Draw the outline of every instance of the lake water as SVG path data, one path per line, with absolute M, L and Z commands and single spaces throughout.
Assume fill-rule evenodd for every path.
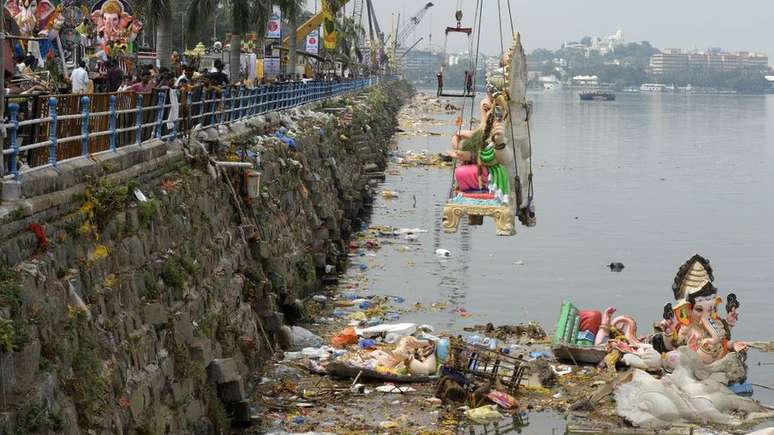
M 563 300 L 570 300 L 581 309 L 599 309 L 612 306 L 638 320 L 643 335 L 660 318 L 664 304 L 673 301 L 671 287 L 677 268 L 695 252 L 710 258 L 721 296 L 734 291 L 741 302 L 739 322 L 733 332 L 736 339 L 774 339 L 774 230 L 774 96 L 696 96 L 644 94 L 619 94 L 616 102 L 580 102 L 576 92 L 557 91 L 532 94 L 534 111 L 532 127 L 536 201 L 538 224 L 532 228 L 518 227 L 515 237 L 497 237 L 491 220 L 476 228 L 463 225 L 457 234 L 444 234 L 441 229 L 441 211 L 449 190 L 450 168 L 408 168 L 388 177 L 382 188 L 399 191 L 400 198 L 376 200 L 371 224 L 428 230 L 408 253 L 398 249 L 398 245 L 386 245 L 372 260 L 367 276 L 371 294 L 400 294 L 410 303 L 449 302 L 474 314 L 466 318 L 447 310 L 407 313 L 402 319 L 435 325 L 437 330 L 459 331 L 463 326 L 480 323 L 511 324 L 535 320 L 552 331 Z M 454 130 L 453 116 L 430 114 L 448 123 L 423 127 L 444 136 L 398 136 L 399 149 L 445 151 Z M 771 354 L 750 353 L 751 381 L 774 385 L 774 369 L 756 363 L 773 361 Z M 622 273 L 612 273 L 605 265 L 613 261 L 625 263 Z M 774 404 L 772 392 L 758 389 L 755 397 Z M 441 261 L 433 255 L 436 248 L 448 249 L 453 256 Z

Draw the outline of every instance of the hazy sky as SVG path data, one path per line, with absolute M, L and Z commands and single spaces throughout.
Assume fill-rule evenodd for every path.
M 621 28 L 627 41 L 648 40 L 659 48 L 704 49 L 717 46 L 732 51 L 744 50 L 765 52 L 774 59 L 774 0 L 651 0 L 644 2 L 628 0 L 510 0 L 516 29 L 522 33 L 523 44 L 528 52 L 536 48 L 558 49 L 563 41 L 578 40 L 583 36 L 606 36 Z M 443 27 L 456 24 L 453 17 L 459 0 L 436 0 L 409 43 L 421 36 L 425 38 L 418 47 L 426 48 L 429 34 L 433 32 L 433 46 L 443 47 Z M 373 0 L 381 27 L 387 34 L 391 26 L 393 13 L 400 13 L 402 18 L 413 16 L 427 0 Z M 497 0 L 484 0 L 484 7 L 481 51 L 487 54 L 499 53 Z M 463 25 L 472 26 L 476 0 L 461 0 L 464 13 Z M 466 37 L 449 38 L 449 50 L 460 51 L 467 45 Z M 505 28 L 509 28 L 507 13 L 507 0 L 501 0 Z M 307 0 L 310 9 L 314 8 L 315 0 Z M 347 6 L 348 13 L 355 1 L 351 1 Z

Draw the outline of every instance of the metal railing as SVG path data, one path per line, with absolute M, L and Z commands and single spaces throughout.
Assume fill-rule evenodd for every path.
M 97 153 L 115 151 L 121 146 L 141 143 L 150 139 L 173 140 L 180 135 L 187 135 L 193 127 L 200 124 L 204 127 L 227 124 L 268 113 L 288 109 L 371 86 L 379 82 L 378 76 L 341 82 L 317 81 L 263 85 L 252 88 L 237 86 L 222 88 L 210 88 L 196 87 L 183 92 L 172 89 L 157 89 L 148 94 L 123 93 L 84 95 L 75 94 L 20 97 L 27 106 L 22 112 L 20 104 L 11 98 L 7 108 L 9 122 L 5 124 L 8 141 L 3 147 L 0 174 L 4 179 L 19 179 L 22 160 L 31 168 L 55 167 L 64 161 L 92 156 Z M 178 112 L 176 117 L 169 114 L 174 110 Z M 177 104 L 169 101 L 177 96 Z

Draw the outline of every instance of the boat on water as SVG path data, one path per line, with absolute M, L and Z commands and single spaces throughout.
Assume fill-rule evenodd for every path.
M 588 92 L 582 92 L 579 94 L 581 101 L 615 101 L 616 97 L 614 93 L 610 92 L 600 91 L 590 91 Z

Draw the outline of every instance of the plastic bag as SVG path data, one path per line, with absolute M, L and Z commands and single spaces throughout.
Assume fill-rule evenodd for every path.
M 502 414 L 497 411 L 497 405 L 487 405 L 480 407 L 476 408 L 465 411 L 465 416 L 469 419 L 476 423 L 481 424 L 485 424 L 497 422 L 504 418 Z
M 348 327 L 341 331 L 331 338 L 331 345 L 338 347 L 343 347 L 349 345 L 354 344 L 358 342 L 358 335 L 353 327 Z

